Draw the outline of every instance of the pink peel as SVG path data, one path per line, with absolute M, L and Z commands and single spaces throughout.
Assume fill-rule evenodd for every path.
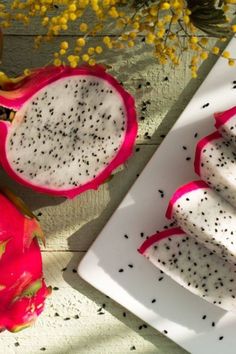
M 186 233 L 179 228 L 173 228 L 171 229 L 165 230 L 155 234 L 149 237 L 141 246 L 138 250 L 138 251 L 140 254 L 144 254 L 151 246 L 157 242 L 161 241 L 163 239 L 173 236 L 178 236 Z
M 69 198 L 73 198 L 77 195 L 89 189 L 97 189 L 104 181 L 108 179 L 111 174 L 116 168 L 122 164 L 131 156 L 135 142 L 138 127 L 135 108 L 135 103 L 133 97 L 127 92 L 121 86 L 112 76 L 105 72 L 105 68 L 100 65 L 91 68 L 86 66 L 74 69 L 67 67 L 52 67 L 35 70 L 30 77 L 23 82 L 21 87 L 13 91 L 0 92 L 0 105 L 17 110 L 21 108 L 23 104 L 43 87 L 60 79 L 70 77 L 81 75 L 88 75 L 100 78 L 108 82 L 118 93 L 121 97 L 125 107 L 127 119 L 127 124 L 123 142 L 115 156 L 102 172 L 93 179 L 77 187 L 65 189 L 63 190 L 35 184 L 16 173 L 9 163 L 7 156 L 7 138 L 12 126 L 10 122 L 0 121 L 0 162 L 2 166 L 12 178 L 21 184 L 33 189 L 38 192 L 49 194 L 56 196 L 63 196 Z
M 203 138 L 197 143 L 195 155 L 194 166 L 195 171 L 200 177 L 201 159 L 201 155 L 202 151 L 206 145 L 212 141 L 222 138 L 221 134 L 217 131 L 216 131 L 211 134 Z
M 218 112 L 214 114 L 215 122 L 215 127 L 218 129 L 222 126 L 235 115 L 236 115 L 236 106 L 233 107 L 223 112 Z
M 195 190 L 205 188 L 210 188 L 204 181 L 198 180 L 197 181 L 193 181 L 182 186 L 177 189 L 172 196 L 169 202 L 166 213 L 166 217 L 171 220 L 173 212 L 173 208 L 175 204 L 178 200 L 180 198 L 187 193 L 188 193 Z

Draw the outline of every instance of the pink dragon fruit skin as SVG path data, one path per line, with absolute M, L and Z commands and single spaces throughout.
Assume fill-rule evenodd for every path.
M 0 265 L 1 269 L 0 276 L 0 329 L 6 329 L 13 332 L 18 331 L 32 324 L 43 310 L 46 297 L 50 294 L 51 289 L 47 287 L 43 279 L 41 254 L 37 240 L 37 237 L 42 237 L 43 233 L 36 219 L 30 218 L 22 213 L 5 195 L 0 194 Z
M 138 251 L 143 255 L 155 266 L 187 290 L 209 302 L 228 311 L 236 312 L 236 267 L 217 256 L 201 244 L 197 238 L 188 235 L 179 228 L 171 228 L 173 229 L 164 230 L 148 238 L 141 246 Z
M 236 106 L 235 106 L 223 112 L 219 112 L 214 114 L 215 120 L 215 126 L 216 128 L 226 141 L 230 142 L 231 143 L 235 146 L 236 146 Z
M 97 189 L 110 175 L 116 168 L 127 160 L 132 153 L 137 133 L 137 123 L 134 100 L 111 75 L 107 74 L 103 67 L 98 65 L 94 67 L 82 67 L 74 69 L 67 67 L 50 67 L 36 70 L 28 77 L 24 78 L 16 85 L 12 91 L 0 91 L 0 105 L 15 110 L 16 114 L 13 122 L 0 121 L 0 161 L 2 166 L 10 176 L 18 182 L 39 192 L 71 198 L 89 189 Z M 74 79 L 86 78 L 92 81 L 97 80 L 112 89 L 113 101 L 106 100 L 107 107 L 103 108 L 105 113 L 109 111 L 115 125 L 117 120 L 117 128 L 111 127 L 111 120 L 106 138 L 102 120 L 98 123 L 97 115 L 87 115 L 83 123 L 85 126 L 90 118 L 91 123 L 82 137 L 78 134 L 82 132 L 81 123 L 73 126 L 74 130 L 67 127 L 70 123 L 66 111 L 65 118 L 61 118 L 58 113 L 45 123 L 37 122 L 40 136 L 45 136 L 44 141 L 35 141 L 38 153 L 40 149 L 46 149 L 43 162 L 46 167 L 40 165 L 40 157 L 34 152 L 33 147 L 25 148 L 32 143 L 28 140 L 37 137 L 36 133 L 29 134 L 32 124 L 22 140 L 24 145 L 17 154 L 19 143 L 14 144 L 15 153 L 11 151 L 15 136 L 21 128 L 27 119 L 23 116 L 31 103 L 36 103 L 38 95 L 54 85 L 62 85 L 65 80 L 71 80 L 72 84 Z M 55 119 L 58 119 L 58 125 L 64 119 L 64 125 L 60 130 L 60 136 L 52 137 L 55 130 Z M 63 139 L 67 139 L 69 135 L 68 130 L 71 135 L 71 140 L 77 144 L 78 139 L 82 140 L 79 146 L 73 147 L 68 145 L 68 139 L 63 144 Z M 121 105 L 120 110 L 123 122 L 117 118 L 117 109 L 113 102 L 117 102 Z M 92 105 L 98 98 L 88 96 L 87 101 L 80 104 Z M 73 114 L 77 117 L 81 112 L 80 106 L 76 112 L 72 113 L 71 121 L 75 122 Z M 61 98 L 57 103 L 56 110 L 65 96 L 61 91 Z M 45 132 L 44 127 L 46 123 L 54 125 Z M 79 157 L 76 149 L 82 150 L 76 166 L 74 161 Z M 45 105 L 42 101 L 38 104 L 45 109 Z M 67 109 L 62 104 L 60 110 Z M 101 108 L 96 108 L 99 116 Z M 90 140 L 86 140 L 88 135 L 92 135 Z M 114 152 L 111 148 L 111 144 L 115 146 Z M 31 166 L 36 163 L 36 170 Z M 48 141 L 54 142 L 49 146 Z M 109 137 L 109 128 L 112 132 Z M 100 142 L 105 144 L 104 149 Z M 53 131 L 49 135 L 48 130 Z M 89 151 L 90 145 L 93 150 Z M 95 129 L 96 124 L 100 125 Z M 48 101 L 48 105 L 53 103 Z M 115 115 L 113 120 L 113 110 Z M 96 146 L 96 141 L 100 144 Z M 86 164 L 90 167 L 85 168 Z M 98 158 L 94 158 L 98 154 Z
M 200 177 L 203 180 L 233 206 L 236 207 L 236 183 L 235 179 L 236 171 L 236 154 L 234 146 L 232 145 L 222 137 L 218 131 L 217 131 L 200 140 L 197 145 L 196 150 L 195 159 L 194 163 L 195 171 Z
M 201 243 L 211 251 L 228 262 L 236 266 L 236 243 L 235 239 L 236 221 L 236 210 L 226 201 L 203 181 L 193 181 L 179 188 L 173 195 L 170 201 L 166 214 L 167 218 L 173 219 L 181 229 L 191 236 L 193 236 Z

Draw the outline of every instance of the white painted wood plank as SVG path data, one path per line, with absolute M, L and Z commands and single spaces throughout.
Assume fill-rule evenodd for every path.
M 172 353 L 179 354 L 183 354 L 186 352 L 180 348 L 162 335 L 150 327 L 139 329 L 143 322 L 96 290 L 79 278 L 77 274 L 73 272 L 84 253 L 60 252 L 44 252 L 43 256 L 45 272 L 45 276 L 48 284 L 58 288 L 58 290 L 54 290 L 50 298 L 48 299 L 46 309 L 32 328 L 22 331 L 17 334 L 13 334 L 6 332 L 1 333 L 0 340 L 0 352 L 10 354 L 38 354 L 42 352 L 53 354 L 107 354 L 116 353 L 123 354 L 131 352 L 146 354 L 168 354 Z M 101 311 L 103 314 L 99 315 L 99 309 L 104 303 L 106 308 Z M 67 266 L 67 271 L 60 271 Z M 136 351 L 130 350 L 135 345 Z M 55 316 L 56 312 L 60 316 Z M 74 316 L 79 316 L 78 320 Z M 125 311 L 126 317 L 123 316 Z
M 56 198 L 50 197 L 36 193 L 15 183 L 1 170 L 0 175 L 1 184 L 6 184 L 20 196 L 22 197 L 39 218 L 46 235 L 47 241 L 47 250 L 87 250 L 90 245 L 108 219 L 125 195 L 128 190 L 151 156 L 156 149 L 155 145 L 146 146 L 146 144 L 138 147 L 134 155 L 128 162 L 127 166 L 121 171 L 117 173 L 111 181 L 103 185 L 96 191 L 89 191 L 72 200 L 66 200 L 63 198 Z

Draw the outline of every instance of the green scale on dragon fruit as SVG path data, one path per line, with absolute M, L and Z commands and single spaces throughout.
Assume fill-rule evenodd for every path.
M 0 91 L 0 106 L 12 109 L 16 112 L 13 122 L 0 121 L 0 162 L 8 174 L 18 182 L 39 192 L 72 198 L 88 189 L 97 189 L 110 175 L 117 167 L 125 162 L 132 153 L 137 133 L 137 124 L 134 100 L 112 76 L 108 74 L 102 66 L 82 67 L 73 69 L 68 67 L 49 67 L 35 70 L 29 77 L 25 78 L 9 91 Z
M 43 276 L 41 254 L 37 239 L 38 237 L 43 238 L 43 233 L 38 222 L 27 209 L 23 202 L 9 191 L 5 190 L 1 190 L 0 197 L 0 297 L 0 330 L 6 329 L 13 332 L 16 332 L 32 325 L 44 308 L 46 297 L 51 293 L 51 288 L 46 286 Z
M 200 177 L 203 180 L 233 206 L 236 207 L 236 151 L 234 147 L 229 142 L 225 141 L 218 131 L 217 131 L 207 136 L 200 140 L 196 148 L 195 161 L 194 163 L 195 171 Z
M 203 181 L 193 181 L 181 187 L 175 192 L 170 201 L 166 214 L 167 218 L 175 220 L 178 226 L 188 234 L 194 237 L 211 251 L 223 259 L 236 265 L 236 210 L 216 192 L 212 189 Z
M 194 237 L 188 235 L 179 228 L 174 228 L 162 231 L 148 238 L 141 246 L 138 251 L 146 257 L 153 265 L 157 267 L 179 284 L 194 294 L 199 296 L 207 301 L 228 311 L 236 311 L 236 267 L 218 256 L 204 246 Z
M 235 146 L 236 146 L 236 106 L 233 107 L 225 111 L 216 113 L 214 114 L 215 120 L 215 126 L 216 128 L 225 140 L 231 143 Z

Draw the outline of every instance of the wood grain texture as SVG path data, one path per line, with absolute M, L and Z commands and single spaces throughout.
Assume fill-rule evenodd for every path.
M 101 61 L 111 64 L 113 73 L 135 97 L 140 119 L 139 125 L 138 150 L 123 169 L 119 171 L 111 181 L 101 186 L 98 191 L 90 191 L 71 201 L 37 194 L 10 181 L 4 172 L 0 171 L 0 183 L 8 185 L 22 197 L 40 218 L 47 237 L 47 245 L 43 252 L 45 274 L 47 283 L 59 289 L 54 291 L 47 303 L 47 308 L 34 327 L 18 334 L 2 333 L 0 337 L 1 352 L 34 354 L 44 352 L 52 354 L 108 354 L 115 353 L 124 354 L 132 352 L 146 354 L 184 354 L 185 351 L 150 327 L 139 329 L 143 322 L 84 282 L 73 270 L 77 268 L 78 262 L 109 218 L 156 149 L 199 85 L 214 62 L 213 58 L 203 66 L 197 80 L 191 80 L 187 67 L 188 55 L 183 56 L 183 64 L 180 68 L 162 67 L 158 65 L 141 43 L 138 47 L 128 52 L 120 52 L 108 51 L 101 56 Z M 43 65 L 50 62 L 53 51 L 57 50 L 58 43 L 65 37 L 60 37 L 54 42 L 38 51 L 32 51 L 34 30 L 22 30 L 16 26 L 5 37 L 3 63 L 1 69 L 10 74 L 19 74 L 23 69 Z M 99 38 L 91 39 L 90 45 L 98 42 Z M 103 315 L 97 314 L 104 303 Z M 75 33 L 66 39 L 73 42 Z M 143 102 L 146 102 L 147 110 L 142 110 Z M 67 271 L 61 271 L 66 267 Z
M 48 300 L 46 309 L 33 327 L 17 334 L 1 333 L 0 340 L 1 353 L 14 354 L 20 353 L 29 354 L 37 354 L 43 352 L 51 354 L 107 354 L 116 353 L 123 354 L 132 352 L 131 348 L 135 346 L 135 353 L 157 354 L 155 353 L 168 354 L 172 353 L 179 354 L 184 354 L 185 352 L 172 342 L 150 327 L 139 329 L 143 322 L 96 290 L 79 278 L 77 274 L 73 272 L 84 253 L 80 252 L 44 252 L 43 257 L 45 272 L 47 283 L 52 285 L 55 289 Z

